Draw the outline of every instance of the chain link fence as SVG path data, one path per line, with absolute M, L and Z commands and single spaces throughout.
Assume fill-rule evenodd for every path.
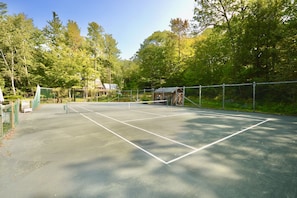
M 205 86 L 199 85 L 201 86 L 184 87 L 184 102 L 185 106 L 191 106 L 209 108 L 214 108 L 236 110 L 240 110 L 255 111 L 273 113 L 278 113 L 297 114 L 297 81 L 283 81 L 281 82 L 263 82 L 259 83 L 255 82 L 251 83 L 235 84 L 226 84 Z
M 154 89 L 138 89 L 136 90 L 123 90 L 119 92 L 118 99 L 120 101 L 134 102 L 137 101 L 149 101 L 153 100 L 154 94 Z
M 232 110 L 241 110 L 245 111 L 274 113 L 297 114 L 297 81 L 284 81 L 280 82 L 259 82 L 236 84 L 204 85 L 185 87 L 175 87 L 173 93 L 170 93 L 170 98 L 174 102 L 168 103 L 173 105 L 206 108 L 210 108 Z M 152 89 L 126 90 L 115 90 L 95 95 L 89 94 L 88 95 L 84 94 L 84 90 L 76 90 L 77 100 L 75 100 L 75 94 L 69 94 L 72 90 L 68 90 L 45 88 L 41 88 L 41 101 L 52 99 L 56 99 L 52 101 L 58 101 L 59 96 L 63 97 L 63 101 L 95 101 L 99 102 L 103 101 L 116 102 L 126 102 L 145 101 L 158 100 L 158 95 L 162 96 L 167 94 L 165 93 L 155 93 L 156 90 Z
M 8 133 L 15 128 L 16 125 L 19 124 L 19 118 L 20 112 L 24 113 L 33 111 L 34 110 L 39 107 L 40 101 L 40 88 L 38 85 L 36 91 L 34 98 L 29 100 L 24 99 L 22 100 L 10 101 L 9 104 L 5 105 L 0 104 L 0 139 L 2 138 Z

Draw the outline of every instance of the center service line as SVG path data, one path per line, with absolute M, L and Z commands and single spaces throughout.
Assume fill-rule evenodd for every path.
M 198 148 L 193 147 L 183 143 L 179 142 L 175 140 L 170 139 L 166 137 L 160 135 L 147 130 L 130 124 L 124 122 L 108 116 L 97 112 L 95 113 L 101 116 L 105 117 L 120 123 L 137 129 L 153 135 L 169 141 L 183 146 L 189 148 L 193 150 L 195 150 Z
M 158 137 L 169 141 L 183 146 L 189 148 L 193 150 L 195 150 L 198 148 L 193 147 L 183 143 L 168 138 L 152 132 L 142 128 L 135 126 L 119 120 L 103 114 L 96 112 L 95 113 L 99 115 L 115 121 L 128 126 L 145 132 L 153 135 Z M 94 112 L 93 111 L 83 107 L 79 107 L 86 110 L 90 112 Z
M 141 147 L 137 145 L 125 138 L 113 131 L 104 126 L 97 122 L 85 115 L 81 113 L 79 114 L 81 115 L 90 121 L 101 127 L 106 130 L 118 137 L 130 144 L 144 152 L 152 157 L 165 164 L 166 164 L 166 162 L 160 158 L 146 150 Z

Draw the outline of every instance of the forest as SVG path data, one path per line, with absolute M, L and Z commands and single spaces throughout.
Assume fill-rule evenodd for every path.
M 208 85 L 227 83 L 241 83 L 297 80 L 297 2 L 293 0 L 195 0 L 194 18 L 190 21 L 178 18 L 171 19 L 168 23 L 169 30 L 157 30 L 141 43 L 138 51 L 128 60 L 121 60 L 116 40 L 111 34 L 107 33 L 101 25 L 96 22 L 89 22 L 86 36 L 81 35 L 79 24 L 70 19 L 64 24 L 59 17 L 59 13 L 53 12 L 52 19 L 47 20 L 47 25 L 42 29 L 35 27 L 33 21 L 24 14 L 8 15 L 9 5 L 0 2 L 0 84 L 5 96 L 23 96 L 34 91 L 36 85 L 53 88 L 64 88 L 83 87 L 99 78 L 104 83 L 116 83 L 120 89 L 138 89 L 177 86 Z

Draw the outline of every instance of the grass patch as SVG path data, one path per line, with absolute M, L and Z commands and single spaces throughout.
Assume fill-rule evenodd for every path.
M 255 110 L 256 112 L 269 113 L 276 114 L 293 115 L 297 115 L 297 103 L 289 104 L 285 103 L 267 102 L 261 102 L 257 103 L 256 102 Z M 247 101 L 240 101 L 226 100 L 224 105 L 224 109 L 226 110 L 243 111 L 249 112 L 253 112 L 253 102 L 249 100 Z M 223 109 L 223 104 L 222 100 L 210 99 L 203 98 L 201 102 L 201 108 L 219 109 Z M 190 98 L 192 102 L 196 103 L 196 105 L 186 100 L 185 101 L 185 106 L 190 107 L 199 107 L 199 99 L 195 98 Z

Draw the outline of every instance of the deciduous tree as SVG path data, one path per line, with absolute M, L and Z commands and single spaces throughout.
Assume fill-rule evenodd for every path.
M 29 74 L 30 67 L 33 67 L 33 52 L 35 48 L 34 35 L 36 30 L 31 19 L 27 19 L 24 14 L 17 14 L 19 15 L 7 16 L 1 19 L 0 32 L 0 51 L 2 67 L 2 72 L 3 77 L 9 77 L 10 81 L 9 85 L 10 84 L 13 95 L 16 95 L 16 83 L 21 87 L 25 87 L 30 85 L 30 72 Z

